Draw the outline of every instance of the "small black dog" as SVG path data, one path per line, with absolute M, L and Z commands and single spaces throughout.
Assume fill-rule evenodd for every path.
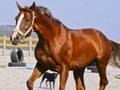
M 50 88 L 50 90 L 52 90 L 51 83 L 52 81 L 53 83 L 53 88 L 55 88 L 55 80 L 57 77 L 59 73 L 53 73 L 45 72 L 43 75 L 40 85 L 41 88 L 41 85 L 45 78 L 46 78 L 46 88 L 48 86 L 47 83 L 48 82 L 49 82 Z

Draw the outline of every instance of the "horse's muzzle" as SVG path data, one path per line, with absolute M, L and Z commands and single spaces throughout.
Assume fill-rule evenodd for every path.
M 13 38 L 11 34 L 10 39 L 13 45 L 18 45 L 19 44 L 19 40 L 18 36 L 17 36 Z
M 20 42 L 20 44 L 24 44 L 25 42 L 25 38 L 17 36 L 16 37 L 12 37 L 12 36 L 11 34 L 10 39 L 13 45 L 18 45 Z

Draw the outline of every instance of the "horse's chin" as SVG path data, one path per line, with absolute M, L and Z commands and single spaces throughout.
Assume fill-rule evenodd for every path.
M 12 42 L 12 45 L 18 45 L 20 43 L 18 42 Z
M 22 44 L 26 43 L 25 42 L 25 40 L 21 39 L 19 43 Z
M 24 44 L 25 42 L 26 41 L 22 39 L 19 41 L 14 41 L 13 40 L 12 45 Z

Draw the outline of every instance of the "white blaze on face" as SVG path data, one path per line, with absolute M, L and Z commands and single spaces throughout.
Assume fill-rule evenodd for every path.
M 21 14 L 21 15 L 18 20 L 17 24 L 14 30 L 17 31 L 21 30 L 20 29 L 20 27 L 23 17 L 24 19 L 24 14 Z M 13 41 L 16 36 L 17 36 L 18 32 L 13 32 L 12 39 Z
M 24 14 L 21 14 L 21 15 L 18 20 L 16 27 L 19 31 L 19 28 L 23 18 L 24 18 Z

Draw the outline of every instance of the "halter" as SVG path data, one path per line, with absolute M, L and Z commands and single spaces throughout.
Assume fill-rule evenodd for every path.
M 16 28 L 12 31 L 15 32 L 19 33 L 22 37 L 23 41 L 24 40 L 26 36 L 33 28 L 33 26 L 35 18 L 35 12 L 33 10 L 32 15 L 33 16 L 31 25 L 28 30 L 24 33 L 17 28 Z

